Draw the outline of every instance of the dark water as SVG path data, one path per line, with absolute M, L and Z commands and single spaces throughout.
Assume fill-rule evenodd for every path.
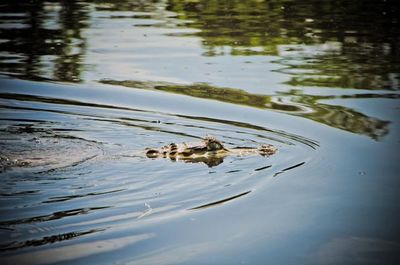
M 4 264 L 365 264 L 400 264 L 400 242 L 399 165 L 400 11 L 394 1 L 119 1 L 1 2 L 0 7 L 0 260 Z M 165 159 L 150 159 L 145 156 L 145 148 L 162 146 L 173 142 L 197 142 L 207 135 L 215 136 L 231 149 L 238 146 L 255 147 L 270 143 L 278 148 L 278 153 L 269 157 L 233 155 L 212 163 L 187 163 Z

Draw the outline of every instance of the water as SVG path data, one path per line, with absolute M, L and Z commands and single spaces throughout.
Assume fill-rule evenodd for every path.
M 1 3 L 0 16 L 0 258 L 2 264 L 238 264 L 396 264 L 400 263 L 399 216 L 399 87 L 400 76 L 398 7 L 390 1 L 365 1 L 358 3 L 337 1 L 121 1 Z M 278 148 L 277 154 L 268 157 L 232 155 L 211 163 L 187 163 L 165 159 L 150 159 L 145 156 L 145 148 L 162 146 L 173 142 L 198 142 L 208 134 L 220 139 L 227 147 L 273 145 Z

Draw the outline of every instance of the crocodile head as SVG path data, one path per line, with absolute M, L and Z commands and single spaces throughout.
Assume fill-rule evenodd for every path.
M 195 163 L 202 162 L 206 164 L 210 167 L 215 166 L 223 162 L 224 158 L 229 155 L 239 155 L 241 156 L 246 155 L 259 154 L 263 156 L 268 156 L 274 154 L 278 149 L 271 145 L 263 145 L 259 148 L 247 147 L 243 147 L 225 148 L 222 142 L 213 137 L 208 136 L 201 142 L 194 145 L 188 145 L 185 143 L 179 145 L 172 143 L 157 149 L 146 148 L 146 156 L 149 158 L 169 158 L 174 161 L 182 161 L 190 163 Z

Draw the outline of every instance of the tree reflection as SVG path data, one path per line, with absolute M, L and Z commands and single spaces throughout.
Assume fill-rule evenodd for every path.
M 247 56 L 253 55 L 276 56 L 275 62 L 280 65 L 279 71 L 289 77 L 286 83 L 292 87 L 312 86 L 342 88 L 399 90 L 400 84 L 400 54 L 399 50 L 400 32 L 398 15 L 400 11 L 397 5 L 391 5 L 390 1 L 366 1 L 358 2 L 341 0 L 337 1 L 253 0 L 170 0 L 165 3 L 157 0 L 77 1 L 62 0 L 58 2 L 36 1 L 23 2 L 3 0 L 0 16 L 0 67 L 1 73 L 27 79 L 46 79 L 73 82 L 83 81 L 87 43 L 84 32 L 89 26 L 93 11 L 129 11 L 150 12 L 166 6 L 167 11 L 173 11 L 182 22 L 173 25 L 200 29 L 179 35 L 192 34 L 201 37 L 205 56 L 216 56 L 224 54 Z M 347 107 L 321 104 L 320 100 L 330 98 L 311 95 L 296 94 L 295 90 L 277 95 L 261 95 L 249 93 L 245 91 L 199 84 L 187 85 L 168 84 L 151 85 L 152 89 L 261 108 L 265 108 L 287 112 L 293 115 L 299 115 L 338 128 L 378 139 L 388 132 L 388 122 L 369 117 Z M 107 81 L 137 88 L 149 88 L 134 81 Z
M 395 94 L 378 95 L 374 94 L 355 95 L 345 96 L 328 96 L 302 95 L 301 92 L 294 90 L 274 96 L 249 93 L 243 90 L 231 88 L 214 87 L 206 84 L 181 85 L 164 82 L 146 82 L 131 80 L 120 81 L 114 80 L 102 80 L 101 82 L 107 84 L 129 87 L 137 89 L 156 90 L 165 92 L 185 95 L 199 98 L 203 98 L 254 107 L 264 109 L 268 109 L 285 112 L 289 114 L 304 117 L 332 127 L 359 134 L 367 135 L 373 139 L 378 140 L 384 136 L 389 132 L 389 122 L 371 117 L 347 107 L 336 105 L 324 104 L 319 101 L 325 100 L 343 98 L 372 98 L 376 97 L 395 98 L 399 98 L 399 95 Z
M 211 56 L 223 54 L 227 52 L 233 55 L 280 55 L 280 61 L 285 67 L 282 71 L 288 70 L 291 74 L 291 78 L 288 84 L 296 86 L 320 86 L 371 89 L 399 89 L 400 57 L 399 48 L 400 34 L 399 17 L 400 11 L 398 5 L 394 5 L 389 1 L 347 1 L 343 0 L 315 1 L 311 0 L 307 1 L 286 0 L 282 1 L 238 0 L 231 1 L 225 0 L 208 0 L 188 1 L 170 0 L 168 9 L 178 13 L 180 18 L 189 21 L 186 26 L 197 28 L 201 30 L 197 35 L 203 37 L 203 44 L 206 50 L 206 55 Z M 289 45 L 301 45 L 305 47 L 329 42 L 340 43 L 340 49 L 333 53 L 290 53 L 291 56 L 286 56 L 280 52 L 283 46 L 290 50 L 297 48 Z M 313 74 L 309 74 L 311 68 Z
M 6 0 L 1 3 L 0 20 L 0 69 L 1 73 L 26 79 L 35 80 L 43 80 L 47 79 L 59 81 L 76 82 L 83 81 L 82 73 L 85 66 L 85 57 L 87 46 L 87 41 L 83 33 L 90 25 L 90 18 L 92 10 L 123 11 L 140 11 L 144 12 L 154 10 L 154 5 L 159 0 L 143 0 L 131 1 L 127 0 L 107 1 L 72 1 L 64 0 L 53 2 L 40 0 L 32 1 L 14 1 Z
M 48 79 L 76 82 L 81 80 L 82 63 L 86 47 L 86 42 L 81 33 L 88 25 L 88 11 L 85 4 L 80 2 L 63 0 L 59 2 L 29 1 L 31 2 L 8 1 L 4 6 L 3 15 L 0 20 L 3 24 L 0 30 L 0 37 L 3 41 L 0 45 L 2 53 L 0 64 L 3 73 L 29 79 Z
M 278 61 L 283 67 L 279 70 L 289 74 L 290 78 L 286 83 L 293 86 L 319 86 L 368 89 L 399 89 L 400 58 L 399 45 L 400 40 L 399 7 L 388 1 L 318 1 L 272 0 L 268 1 L 256 0 L 198 0 L 194 1 L 168 0 L 166 10 L 177 12 L 177 17 L 186 22 L 182 26 L 200 29 L 197 33 L 191 33 L 201 37 L 206 56 L 214 56 L 228 52 L 232 55 L 269 55 L 280 56 Z M 81 75 L 85 64 L 84 59 L 87 46 L 83 32 L 89 27 L 90 11 L 95 10 L 148 12 L 157 9 L 158 0 L 144 1 L 119 0 L 115 1 L 70 1 L 64 0 L 56 2 L 36 1 L 13 1 L 7 0 L 2 2 L 2 11 L 0 15 L 0 66 L 3 73 L 30 79 L 48 78 L 54 80 L 77 82 L 82 81 Z M 323 52 L 312 50 L 317 46 L 326 43 L 338 43 L 338 50 Z

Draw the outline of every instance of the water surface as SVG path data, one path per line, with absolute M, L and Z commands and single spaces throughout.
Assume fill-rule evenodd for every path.
M 398 7 L 390 1 L 365 1 L 358 3 L 343 1 L 119 1 L 37 2 L 27 3 L 3 2 L 0 15 L 0 258 L 3 264 L 111 264 L 266 264 L 399 264 L 399 179 L 399 87 L 400 75 Z M 146 147 L 159 147 L 174 142 L 198 142 L 207 135 L 217 137 L 229 148 L 240 146 L 255 147 L 270 143 L 279 149 L 273 156 L 231 156 L 210 162 L 188 163 L 166 159 L 150 159 L 145 156 Z

